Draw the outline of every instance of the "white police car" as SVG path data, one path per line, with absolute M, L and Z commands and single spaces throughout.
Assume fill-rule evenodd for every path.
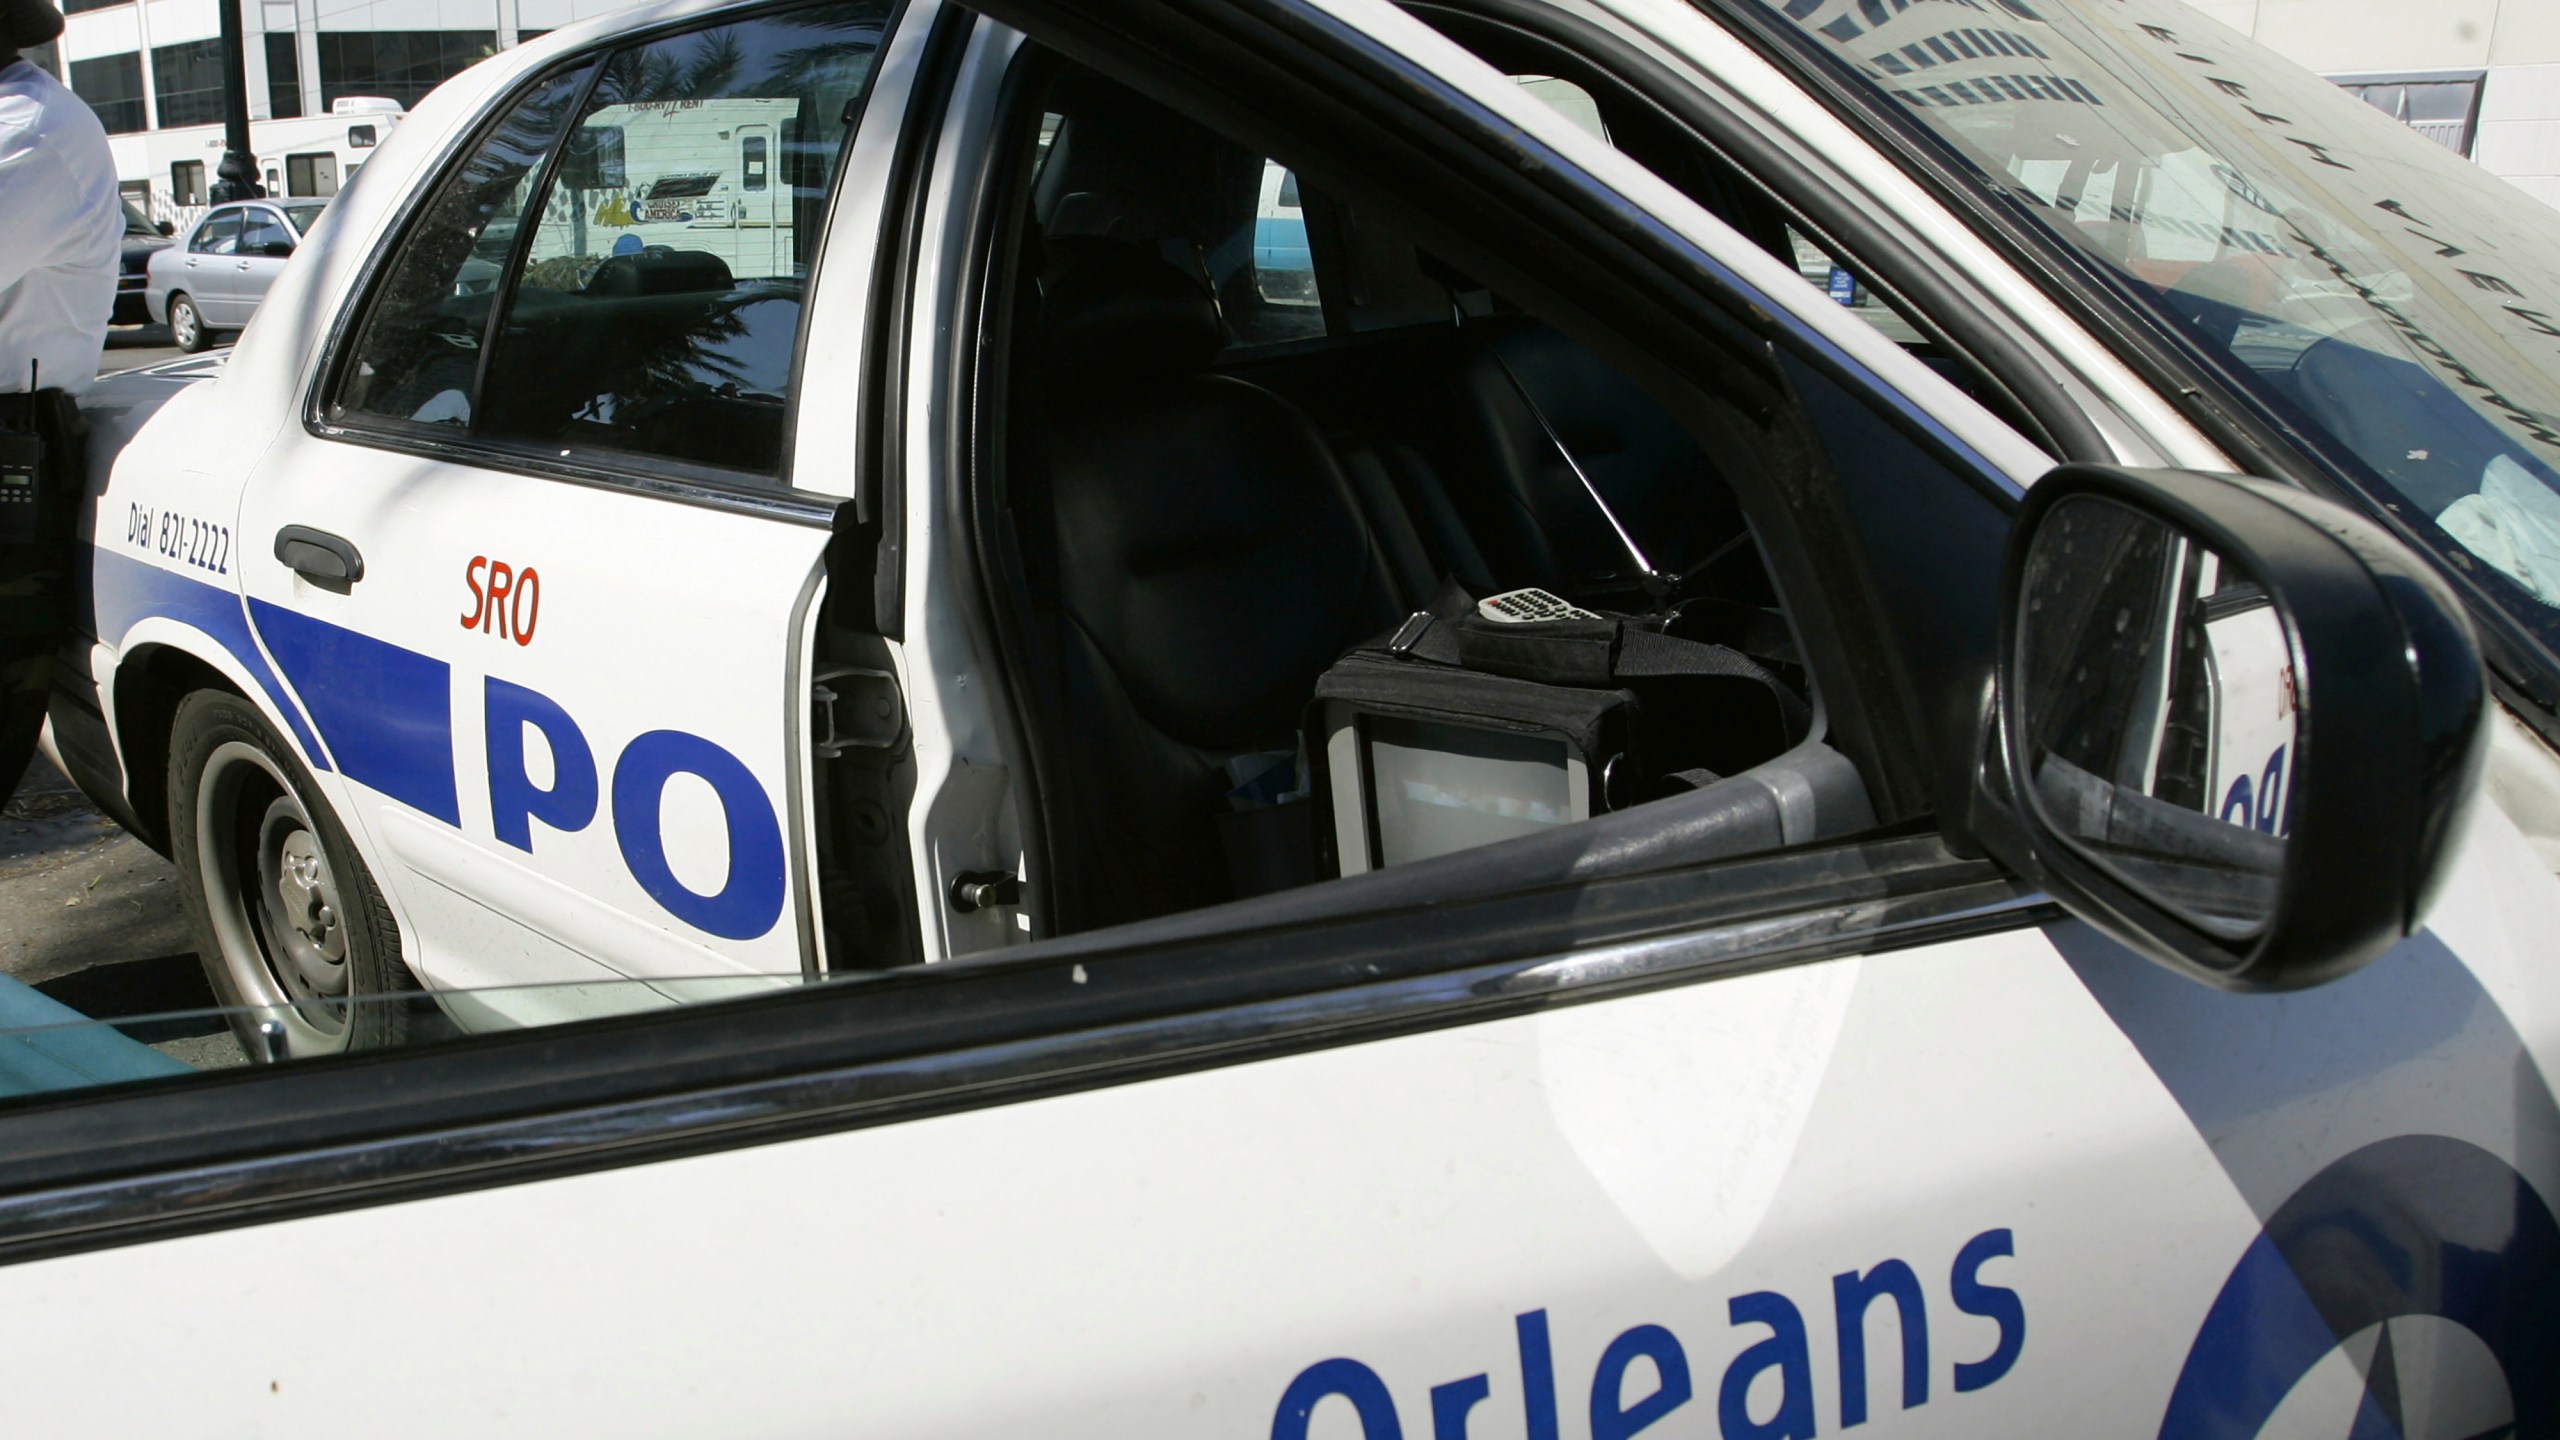
M 2529 202 L 2167 0 L 994 0 L 649 5 L 509 52 L 438 91 L 345 189 L 219 373 L 142 375 L 97 396 L 89 623 L 59 677 L 51 743 L 86 789 L 179 860 L 211 975 L 262 1057 L 376 1053 L 23 1101 L 0 1116 L 0 1313 L 11 1318 L 4 1415 L 28 1433 L 1209 1433 L 1307 1437 L 2112 1433 L 2167 1436 L 2559 1434 L 2559 891 L 2560 249 Z M 1306 273 L 1259 284 L 1257 227 L 1275 162 L 1293 177 Z

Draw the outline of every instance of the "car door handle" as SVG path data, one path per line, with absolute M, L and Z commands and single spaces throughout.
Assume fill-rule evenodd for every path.
M 322 586 L 342 589 L 364 578 L 364 565 L 358 549 L 342 537 L 305 526 L 287 525 L 277 532 L 274 548 L 275 558 L 298 574 Z

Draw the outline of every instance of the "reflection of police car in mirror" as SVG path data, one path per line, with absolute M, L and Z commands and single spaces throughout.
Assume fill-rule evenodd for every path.
M 282 1062 L 223 1091 L 132 1090 L 174 1148 L 83 1160 L 73 1130 L 0 1134 L 60 1204 L 0 1198 L 0 1242 L 65 1252 L 274 1195 L 301 1269 L 259 1271 L 280 1236 L 187 1236 L 155 1254 L 277 1287 L 276 1326 L 185 1329 L 163 1352 L 216 1368 L 306 1342 L 333 1397 L 348 1314 L 436 1315 L 488 1290 L 505 1228 L 599 1245 L 527 1312 L 434 1329 L 455 1388 L 402 1413 L 422 1431 L 576 1376 L 580 1426 L 957 1431 L 1019 1426 L 1321 1435 L 1814 1434 L 1865 1423 L 2245 1435 L 2340 1404 L 2342 1373 L 2431 1345 L 2522 1434 L 2560 1423 L 2539 1371 L 2560 1191 L 2560 983 L 2536 949 L 2560 922 L 2560 675 L 2540 594 L 2560 361 L 2438 253 L 2495 234 L 2506 298 L 2560 304 L 2560 256 L 2495 193 L 2419 165 L 2386 119 L 2159 4 L 1539 6 L 1452 1 L 1081 6 L 819 3 L 647 7 L 555 34 L 456 79 L 386 139 L 214 377 L 128 376 L 98 394 L 84 622 L 63 648 L 50 740 L 85 790 L 178 861 L 203 962 L 253 1055 Z M 647 1340 L 666 1294 L 713 1287 L 754 1301 L 672 1381 Z M 772 1222 L 691 1235 L 644 1274 L 601 1259 L 639 1229 L 751 1196 Z M 36 1384 L 26 1413 L 129 1433 L 155 1401 Z M 431 1261 L 322 1304 L 337 1263 L 399 1234 Z M 2333 165 L 2273 143 L 2216 76 L 2319 133 Z M 118 1334 L 138 1313 L 101 1285 L 62 1334 Z M 1012 1356 L 1002 1414 L 953 1365 Z

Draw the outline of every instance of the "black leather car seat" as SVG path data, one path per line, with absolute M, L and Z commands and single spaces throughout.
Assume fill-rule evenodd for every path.
M 1525 316 L 1491 316 L 1469 320 L 1458 334 L 1467 347 L 1462 388 L 1496 493 L 1477 502 L 1475 524 L 1500 533 L 1485 536 L 1486 547 L 1525 567 L 1520 579 L 1579 594 L 1598 577 L 1633 578 L 1633 562 L 1573 470 L 1578 465 L 1655 568 L 1677 575 L 1744 531 L 1744 520 L 1729 487 L 1689 432 L 1643 389 L 1597 354 L 1559 331 Z
M 1050 529 L 1046 570 L 1054 587 L 1053 637 L 1051 723 L 1062 727 L 1066 775 L 1052 777 L 1051 795 L 1068 803 L 1051 827 L 1072 853 L 1059 857 L 1070 894 L 1067 922 L 1079 928 L 1164 914 L 1233 898 L 1217 817 L 1230 811 L 1228 760 L 1256 752 L 1291 750 L 1316 678 L 1343 650 L 1393 623 L 1400 614 L 1377 546 L 1341 470 L 1313 421 L 1262 387 L 1207 372 L 1224 332 L 1206 285 L 1163 261 L 1154 247 L 1088 239 L 1052 242 L 1038 334 L 1046 443 L 1039 447 Z

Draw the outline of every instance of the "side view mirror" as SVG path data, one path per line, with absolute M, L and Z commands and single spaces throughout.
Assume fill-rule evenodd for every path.
M 292 243 L 283 241 L 268 241 L 260 245 L 260 254 L 270 258 L 288 258 L 294 253 L 295 247 Z
M 2225 989 L 2264 990 L 2312 986 L 2362 966 L 2417 927 L 2485 754 L 2486 689 L 2481 662 L 2457 602 L 2423 562 L 2359 514 L 2296 489 L 2249 478 L 2072 464 L 2032 487 L 2009 541 L 1990 779 L 2002 787 L 2016 828 L 1985 826 L 1984 843 L 2079 916 L 2170 967 Z
M 156 226 L 157 232 L 164 237 L 173 237 L 177 231 L 173 221 L 167 220 L 160 220 Z

